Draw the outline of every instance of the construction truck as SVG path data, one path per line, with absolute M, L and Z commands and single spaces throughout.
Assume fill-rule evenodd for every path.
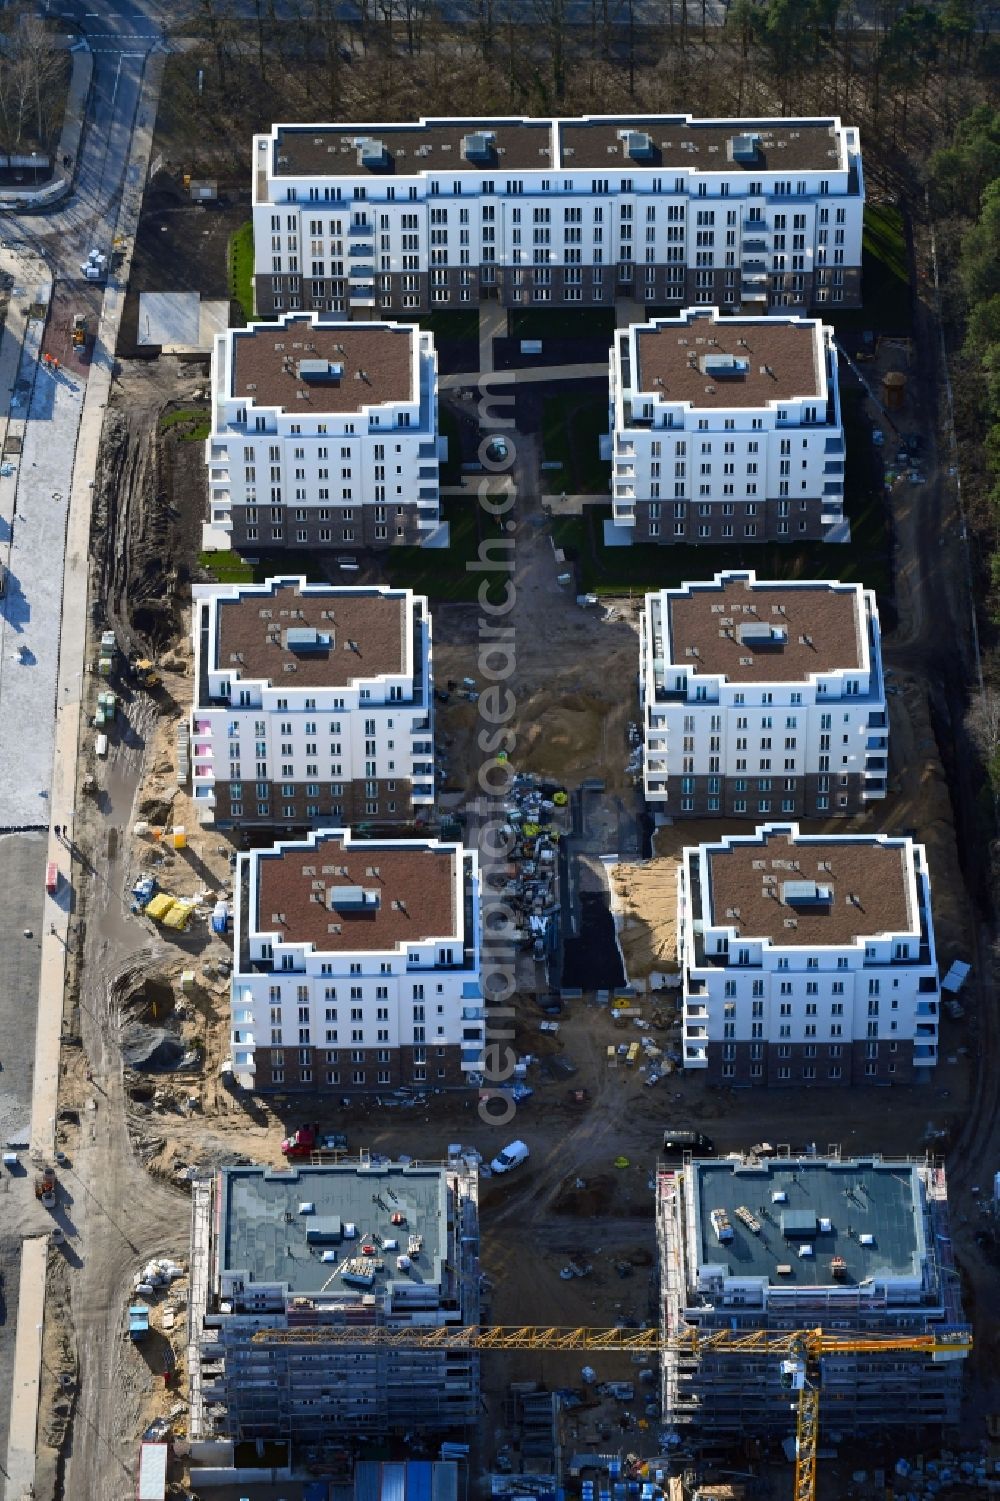
M 281 1144 L 281 1151 L 284 1156 L 291 1158 L 304 1157 L 308 1156 L 317 1149 L 318 1141 L 318 1125 L 314 1124 L 299 1127 L 292 1136 L 283 1140 Z
M 87 330 L 87 315 L 79 312 L 73 315 L 71 326 L 71 341 L 73 348 L 82 349 L 86 347 L 88 335 Z
M 149 691 L 159 688 L 162 684 L 162 679 L 155 669 L 154 664 L 149 659 L 141 658 L 132 658 L 129 663 L 129 672 L 139 686 Z
M 34 1188 L 35 1196 L 45 1208 L 50 1209 L 55 1207 L 57 1198 L 57 1178 L 53 1167 L 46 1165 L 36 1174 Z

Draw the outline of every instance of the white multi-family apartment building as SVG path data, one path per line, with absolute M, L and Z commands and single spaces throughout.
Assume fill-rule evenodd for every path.
M 211 542 L 249 552 L 257 550 L 380 547 L 425 542 L 439 527 L 439 461 L 444 440 L 439 440 L 436 355 L 432 335 L 413 326 L 379 323 L 363 327 L 327 316 L 299 314 L 217 335 L 212 362 L 212 431 L 206 443 Z
M 972 1331 L 962 1309 L 961 1282 L 953 1261 L 945 1172 L 931 1158 L 851 1157 L 837 1149 L 819 1157 L 815 1144 L 807 1151 L 762 1157 L 750 1151 L 717 1161 L 693 1160 L 679 1172 L 663 1165 L 657 1172 L 657 1234 L 662 1287 L 661 1317 L 664 1334 L 691 1336 L 688 1346 L 665 1340 L 661 1360 L 663 1421 L 694 1442 L 744 1441 L 752 1435 L 782 1440 L 795 1432 L 798 1390 L 807 1371 L 764 1350 L 736 1354 L 710 1344 L 711 1336 L 804 1333 L 820 1326 L 834 1337 L 885 1340 L 885 1349 L 828 1349 L 822 1357 L 822 1414 L 843 1434 L 884 1435 L 887 1428 L 947 1426 L 958 1421 L 962 1395 L 962 1361 L 971 1351 Z M 933 1357 L 906 1347 L 912 1334 L 930 1334 L 941 1346 Z
M 301 840 L 241 854 L 237 864 L 231 1047 L 234 1074 L 244 1086 L 259 1091 L 336 1089 L 339 1093 L 382 1092 L 401 1086 L 424 1088 L 461 1086 L 482 1066 L 485 1014 L 480 981 L 480 897 L 477 853 L 460 845 L 430 840 L 353 839 L 350 830 L 321 830 Z
M 879 619 L 874 593 L 859 584 L 821 581 L 759 582 L 752 571 L 723 571 L 709 581 L 688 583 L 646 595 L 640 634 L 640 697 L 643 715 L 645 795 L 653 810 L 668 817 L 707 816 L 745 817 L 850 815 L 887 793 L 889 726 L 882 666 Z
M 797 316 L 721 317 L 717 308 L 695 309 L 617 331 L 611 351 L 608 456 L 612 458 L 613 522 L 627 531 L 631 542 L 744 544 L 769 541 L 838 540 L 843 526 L 845 451 L 833 330 L 817 320 Z
M 426 814 L 434 801 L 431 630 L 427 599 L 404 589 L 307 584 L 303 578 L 277 578 L 260 585 L 195 586 L 193 617 L 195 688 L 191 725 L 193 794 L 200 822 L 231 826 L 264 825 L 291 828 L 325 825 L 409 822 Z
M 379 1433 L 446 1431 L 475 1423 L 479 1415 L 479 1356 L 469 1339 L 429 1350 L 377 1342 L 377 1331 L 415 1326 L 456 1330 L 479 1322 L 478 1168 L 469 1157 L 442 1163 L 378 1161 L 366 1151 L 360 1159 L 321 1163 L 291 1162 L 279 1173 L 262 1166 L 226 1167 L 192 1185 L 188 1437 L 268 1442 L 291 1446 L 290 1468 L 308 1464 L 319 1448 L 345 1447 Z M 344 1342 L 346 1327 L 353 1329 L 357 1343 Z
M 621 295 L 654 305 L 703 303 L 747 310 L 826 304 L 859 305 L 864 184 L 858 131 L 834 117 L 745 120 L 633 115 L 568 118 L 425 119 L 406 124 L 277 125 L 254 140 L 253 183 L 256 307 L 263 318 L 290 308 L 322 308 L 364 317 L 390 310 L 458 307 L 492 298 L 505 305 L 557 303 L 611 304 Z
M 683 1058 L 685 1068 L 706 1070 L 713 1081 L 755 1085 L 877 1083 L 906 1082 L 938 1061 L 939 992 L 926 850 L 907 837 L 876 835 L 800 835 L 797 824 L 774 824 L 685 849 L 678 875 L 678 957 L 681 968 L 684 1023 Z

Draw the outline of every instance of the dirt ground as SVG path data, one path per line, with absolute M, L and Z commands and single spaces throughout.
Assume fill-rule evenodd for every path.
M 229 297 L 228 246 L 230 234 L 250 218 L 250 197 L 248 191 L 224 193 L 214 204 L 192 203 L 182 184 L 180 174 L 161 170 L 146 194 L 135 240 L 129 287 L 119 331 L 117 354 L 124 359 L 137 355 L 138 309 L 138 288 L 145 292 L 173 292 L 198 291 L 204 299 L 225 299 Z M 238 303 L 231 304 L 231 323 L 241 327 L 243 319 Z
M 541 604 L 523 594 L 516 635 L 516 673 L 510 684 L 516 704 L 509 726 L 515 738 L 510 763 L 518 770 L 533 772 L 572 787 L 590 778 L 603 779 L 609 790 L 624 788 L 631 781 L 626 772 L 627 724 L 638 717 L 637 691 L 627 691 L 637 681 L 639 605 L 622 600 L 610 608 L 578 608 L 555 582 L 553 565 L 551 583 L 559 601 L 557 606 L 546 590 Z M 471 606 L 447 605 L 434 610 L 435 682 L 440 686 L 474 676 L 481 691 L 490 685 L 479 661 L 479 613 Z M 484 757 L 476 738 L 482 724 L 476 705 L 453 697 L 449 704 L 436 704 L 437 729 L 447 772 L 447 787 L 473 788 Z

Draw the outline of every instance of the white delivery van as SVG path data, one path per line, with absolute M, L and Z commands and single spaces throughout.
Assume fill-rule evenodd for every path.
M 507 1172 L 526 1161 L 530 1154 L 527 1146 L 522 1140 L 516 1140 L 505 1147 L 493 1160 L 490 1165 L 493 1174 L 502 1174 Z

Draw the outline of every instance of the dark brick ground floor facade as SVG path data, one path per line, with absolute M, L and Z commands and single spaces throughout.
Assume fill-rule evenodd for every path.
M 709 1084 L 772 1087 L 834 1087 L 862 1084 L 912 1083 L 914 1075 L 913 1042 L 880 1039 L 877 1043 L 845 1040 L 842 1044 L 818 1043 L 709 1043 L 708 1048 L 708 1065 L 703 1074 Z
M 860 267 L 823 268 L 809 273 L 767 275 L 765 286 L 746 283 L 739 267 L 701 271 L 676 263 L 625 262 L 599 266 L 506 266 L 448 267 L 416 272 L 375 273 L 372 290 L 359 296 L 345 277 L 316 279 L 299 274 L 255 275 L 256 316 L 267 319 L 293 309 L 331 311 L 369 320 L 392 314 L 478 306 L 481 302 L 498 301 L 509 308 L 527 305 L 588 306 L 612 305 L 618 298 L 631 298 L 658 308 L 674 304 L 678 307 L 713 304 L 749 315 L 773 310 L 796 311 L 850 308 L 862 305 Z
M 344 1095 L 381 1093 L 402 1087 L 453 1088 L 468 1087 L 468 1076 L 461 1068 L 461 1048 L 456 1045 L 439 1046 L 429 1044 L 421 1049 L 413 1047 L 373 1049 L 310 1047 L 256 1048 L 256 1072 L 254 1088 L 256 1093 L 289 1092 L 313 1093 L 332 1090 Z
M 832 523 L 823 521 L 823 516 L 839 515 L 842 508 L 838 501 L 835 512 L 830 511 L 831 503 L 818 497 L 784 501 L 770 498 L 753 502 L 683 502 L 637 499 L 631 503 L 636 522 L 630 529 L 633 543 L 686 544 L 704 545 L 721 544 L 732 546 L 770 542 L 797 542 L 823 540 Z
M 314 796 L 306 789 L 313 784 L 245 781 L 239 784 L 241 791 L 238 801 L 232 797 L 230 782 L 217 781 L 214 788 L 216 800 L 213 822 L 219 826 L 301 828 L 348 825 L 353 826 L 361 822 L 410 823 L 421 808 L 414 809 L 411 784 L 407 779 L 381 779 L 373 783 L 360 780 L 317 784 L 319 791 Z M 257 795 L 260 787 L 267 787 L 267 797 Z M 286 795 L 283 788 L 291 785 L 295 795 Z M 332 791 L 333 786 L 341 789 L 337 794 Z
M 231 511 L 232 524 L 231 541 L 234 550 L 243 554 L 281 549 L 380 549 L 395 545 L 419 545 L 432 529 L 427 523 L 437 524 L 439 513 L 437 506 L 419 507 L 411 501 L 403 504 L 365 505 L 354 502 L 349 508 L 351 517 L 345 518 L 344 508 L 330 505 L 283 508 L 280 519 L 275 519 L 269 506 L 250 507 L 234 505 Z
M 649 789 L 647 796 L 650 807 L 674 818 L 730 817 L 758 820 L 762 817 L 809 817 L 850 816 L 869 806 L 862 794 L 878 785 L 858 774 L 838 775 L 809 774 L 803 777 L 745 777 L 671 776 L 666 779 L 666 802 Z M 662 783 L 656 782 L 656 793 L 662 788 Z

